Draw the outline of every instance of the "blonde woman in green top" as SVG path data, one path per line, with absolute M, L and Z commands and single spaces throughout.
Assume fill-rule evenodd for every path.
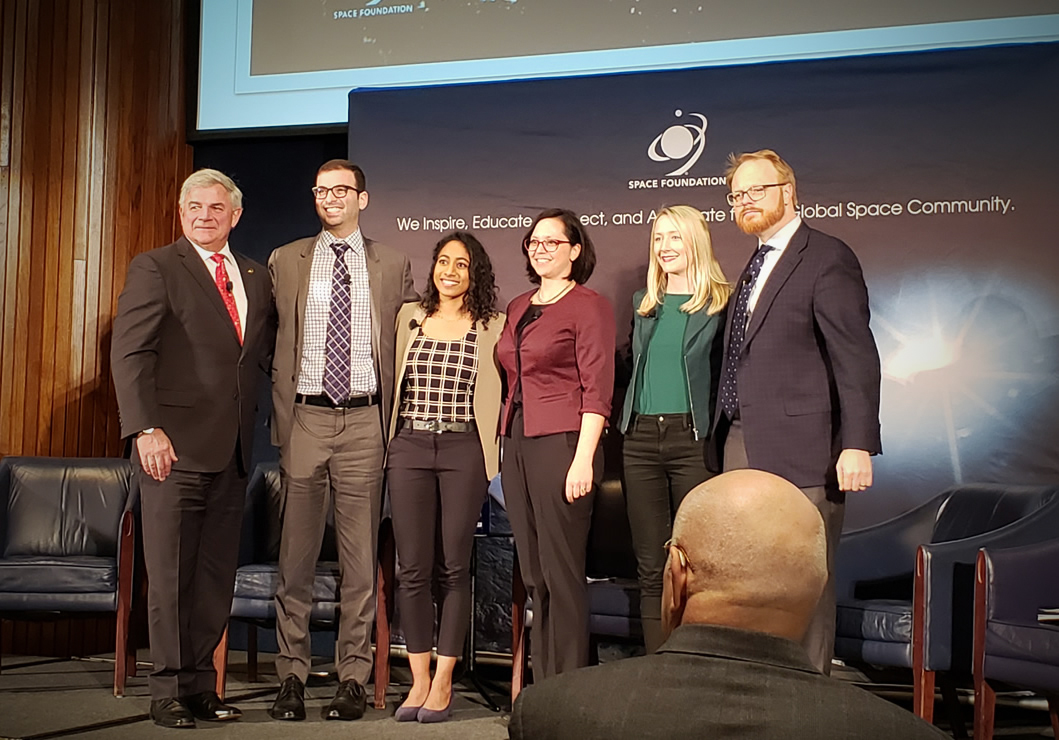
M 662 641 L 660 618 L 663 572 L 666 556 L 663 544 L 669 539 L 674 515 L 685 495 L 695 486 L 710 477 L 703 460 L 703 442 L 711 421 L 723 342 L 724 311 L 732 289 L 713 253 L 708 226 L 701 211 L 689 205 L 668 206 L 660 210 L 652 228 L 647 287 L 633 296 L 634 319 L 632 343 L 633 368 L 619 427 L 624 437 L 624 466 L 627 509 L 638 565 L 643 631 L 647 652 L 654 652 Z

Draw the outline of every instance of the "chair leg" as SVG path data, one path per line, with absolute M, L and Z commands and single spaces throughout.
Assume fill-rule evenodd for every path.
M 996 697 L 995 692 L 986 680 L 975 680 L 975 715 L 973 735 L 974 740 L 992 740 L 994 732 L 995 706 Z M 1055 722 L 1055 715 L 1053 710 L 1053 726 Z M 1053 708 L 1050 702 L 1049 707 Z
M 512 708 L 524 685 L 526 661 L 525 644 L 526 600 L 527 596 L 525 586 L 520 573 L 517 551 L 513 562 L 512 585 L 512 669 L 511 696 Z
M 1054 737 L 1059 738 L 1059 696 L 1048 696 L 1048 704 L 1053 734 Z
M 376 626 L 376 641 L 374 687 L 374 705 L 376 709 L 386 709 L 386 694 L 390 677 L 391 620 L 394 607 L 395 555 L 395 542 L 393 536 L 392 524 L 387 520 L 381 525 L 379 537 L 380 547 L 377 577 Z
M 938 680 L 951 731 L 955 740 L 966 740 L 967 736 L 966 727 L 962 710 L 959 701 L 955 686 L 949 675 L 943 674 Z
M 251 623 L 247 623 L 247 659 L 248 681 L 253 683 L 258 681 L 258 641 L 257 626 Z
M 227 625 L 217 647 L 214 652 L 213 661 L 216 674 L 216 694 L 223 700 L 225 696 L 228 656 L 229 631 Z
M 929 723 L 933 723 L 933 717 L 935 697 L 935 672 L 923 669 L 914 670 L 914 714 Z
M 113 690 L 114 696 L 119 698 L 124 696 L 128 673 L 129 653 L 129 608 L 124 609 L 119 595 L 119 606 L 116 618 L 115 654 L 114 671 L 114 683 Z
M 134 518 L 131 511 L 125 511 L 122 517 L 120 539 L 121 543 L 118 566 L 118 585 L 116 597 L 116 622 L 114 684 L 113 690 L 116 697 L 124 696 L 127 675 L 130 638 L 130 620 L 132 608 L 133 574 L 133 564 L 135 548 L 135 535 Z

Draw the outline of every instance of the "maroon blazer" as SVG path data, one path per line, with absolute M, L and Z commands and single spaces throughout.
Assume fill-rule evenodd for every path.
M 595 413 L 609 418 L 614 386 L 615 321 L 612 307 L 605 297 L 581 285 L 576 286 L 556 303 L 544 307 L 542 315 L 523 330 L 521 345 L 521 381 L 525 435 L 531 438 L 556 433 L 579 431 L 582 413 Z M 507 392 L 501 422 L 501 434 L 509 436 L 514 409 L 510 398 L 518 380 L 516 356 L 515 330 L 528 307 L 534 290 L 512 299 L 507 311 L 508 318 L 497 347 L 498 357 L 506 376 Z

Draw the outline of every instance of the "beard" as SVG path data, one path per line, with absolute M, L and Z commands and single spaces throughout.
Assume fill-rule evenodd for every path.
M 737 225 L 743 233 L 754 236 L 762 233 L 777 224 L 783 217 L 785 213 L 785 207 L 781 197 L 773 209 L 769 210 L 762 209 L 760 213 L 754 212 L 749 214 L 746 208 L 736 214 Z

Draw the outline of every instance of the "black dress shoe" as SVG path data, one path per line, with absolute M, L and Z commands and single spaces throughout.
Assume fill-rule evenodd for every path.
M 268 712 L 269 716 L 276 720 L 298 721 L 306 719 L 304 700 L 304 684 L 298 677 L 292 674 L 287 676 L 282 682 L 276 699 Z
M 184 702 L 196 720 L 197 719 L 207 721 L 228 721 L 237 720 L 242 717 L 242 712 L 236 707 L 225 704 L 214 691 L 207 691 L 185 697 Z
M 156 725 L 168 728 L 192 728 L 196 727 L 194 717 L 188 708 L 181 700 L 174 698 L 151 700 L 150 711 L 150 717 Z
M 359 719 L 364 715 L 366 708 L 366 689 L 356 680 L 341 681 L 335 697 L 326 709 L 324 715 L 325 719 L 349 721 Z

